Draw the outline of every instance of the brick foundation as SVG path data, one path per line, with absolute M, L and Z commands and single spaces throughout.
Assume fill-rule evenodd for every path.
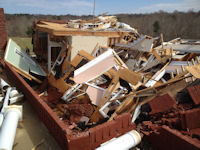
M 3 8 L 0 8 L 0 50 L 4 50 L 7 42 L 8 37 L 7 37 L 6 22 Z

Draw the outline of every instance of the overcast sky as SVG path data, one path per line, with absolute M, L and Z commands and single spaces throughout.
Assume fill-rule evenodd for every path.
M 191 10 L 196 11 L 200 11 L 200 0 L 96 0 L 96 9 L 95 14 L 98 15 L 107 12 L 110 14 L 127 13 L 131 14 L 132 13 L 148 13 L 155 12 L 161 10 L 168 12 L 173 12 L 174 10 L 183 11 L 185 12 Z M 3 7 L 6 14 L 7 13 L 17 13 L 40 14 L 53 14 L 57 15 L 66 14 L 81 15 L 85 15 L 92 14 L 93 10 L 93 4 L 94 0 L 0 0 L 0 8 Z

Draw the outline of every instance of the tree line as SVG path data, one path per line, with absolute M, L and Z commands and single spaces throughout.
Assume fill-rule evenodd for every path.
M 188 11 L 190 12 L 182 12 L 174 11 L 173 13 L 169 13 L 161 11 L 159 11 L 159 12 L 147 14 L 116 14 L 118 21 L 126 23 L 137 29 L 139 33 L 149 35 L 154 37 L 159 36 L 162 32 L 164 36 L 164 40 L 167 41 L 172 39 L 178 37 L 189 39 L 200 39 L 200 11 L 198 12 Z M 87 16 L 76 16 L 68 14 L 69 15 L 62 15 L 58 16 L 54 15 L 41 15 L 19 14 L 6 14 L 6 19 L 8 34 L 10 36 L 31 36 L 32 30 L 32 25 L 34 20 L 37 19 L 43 19 L 64 20 L 68 20 L 81 18 L 82 19 L 91 19 L 92 17 L 91 15 Z

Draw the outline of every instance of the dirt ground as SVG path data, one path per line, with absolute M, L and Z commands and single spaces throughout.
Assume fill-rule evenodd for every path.
M 46 127 L 40 120 L 30 103 L 29 104 L 28 100 L 24 99 L 20 104 L 23 105 L 23 121 L 18 123 L 18 127 L 16 133 L 15 139 L 13 147 L 13 150 L 61 150 L 59 146 L 51 135 Z M 12 86 L 12 84 L 7 78 L 1 67 L 0 70 L 0 78 L 2 78 Z M 36 149 L 31 149 L 35 147 L 34 146 L 38 145 L 41 141 L 45 141 L 43 143 L 39 145 Z
M 13 150 L 30 150 L 35 146 L 41 142 L 43 139 L 44 141 L 44 143 L 37 147 L 36 150 L 61 150 L 60 148 L 54 139 L 50 134 L 48 130 L 45 125 L 41 122 L 39 118 L 30 104 L 26 99 L 23 103 L 23 121 L 18 124 L 17 132 L 16 133 L 15 140 L 13 148 Z

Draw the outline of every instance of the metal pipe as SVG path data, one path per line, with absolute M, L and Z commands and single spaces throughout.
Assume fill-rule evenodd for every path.
M 0 150 L 12 150 L 13 145 L 16 132 L 16 127 L 17 129 L 18 122 L 22 115 L 21 111 L 19 109 L 15 108 L 11 108 L 13 107 L 9 108 L 5 111 L 5 115 L 4 115 L 5 117 L 2 125 L 0 129 Z
M 113 150 L 111 149 L 116 150 L 128 150 L 133 147 L 134 147 L 141 142 L 141 137 L 139 133 L 137 131 L 133 130 L 117 138 L 113 139 L 111 139 L 111 140 L 107 142 L 102 144 L 101 147 L 94 149 L 97 150 Z

